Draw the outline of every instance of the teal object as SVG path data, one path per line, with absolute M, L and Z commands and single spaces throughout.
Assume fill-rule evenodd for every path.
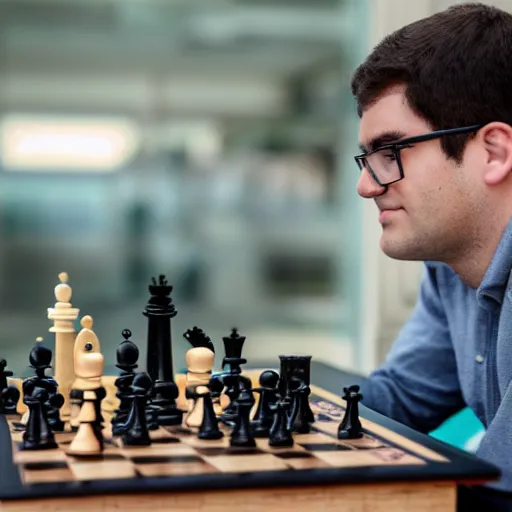
M 484 432 L 484 426 L 470 408 L 465 408 L 458 413 L 452 416 L 436 429 L 428 434 L 431 436 L 465 451 L 471 451 L 468 447 L 472 439 Z

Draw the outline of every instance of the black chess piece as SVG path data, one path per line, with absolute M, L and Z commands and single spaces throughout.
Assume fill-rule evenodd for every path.
M 242 350 L 246 337 L 240 335 L 237 328 L 233 328 L 229 337 L 222 337 L 225 350 L 225 356 L 222 362 L 222 368 L 228 366 L 230 374 L 237 374 L 241 373 L 241 365 L 247 363 L 246 359 L 242 357 Z
M 243 391 L 236 400 L 235 405 L 237 411 L 233 428 L 230 439 L 230 446 L 235 447 L 256 447 L 256 442 L 252 433 L 250 417 L 251 411 L 254 401 L 250 393 Z
M 312 356 L 306 355 L 280 355 L 280 371 L 279 392 L 282 398 L 292 403 L 293 400 L 291 391 L 294 384 L 292 377 L 299 371 L 300 377 L 304 381 L 307 386 L 310 386 L 310 371 Z M 308 403 L 306 409 L 307 421 L 312 424 L 315 420 L 314 415 Z
M 16 414 L 17 406 L 21 394 L 17 387 L 8 385 L 8 381 L 7 378 L 13 376 L 13 372 L 6 369 L 7 363 L 5 359 L 0 359 L 0 414 Z
M 210 379 L 208 386 L 211 392 L 212 401 L 215 402 L 216 399 L 219 399 L 225 386 L 224 382 L 222 377 L 218 375 L 213 375 Z
M 358 385 L 353 385 L 348 388 L 346 387 L 343 388 L 344 394 L 341 398 L 347 402 L 344 416 L 338 428 L 338 433 L 337 435 L 338 439 L 354 439 L 361 438 L 363 435 L 361 423 L 359 419 L 358 403 L 364 396 L 359 392 L 360 388 Z
M 48 395 L 47 400 L 43 405 L 45 409 L 48 423 L 51 429 L 55 432 L 60 432 L 64 431 L 64 423 L 60 417 L 60 410 L 64 403 L 64 398 L 62 394 L 58 393 L 58 383 L 54 378 L 46 375 L 45 371 L 51 367 L 52 355 L 52 351 L 47 347 L 42 344 L 42 338 L 38 338 L 37 343 L 30 352 L 29 357 L 30 367 L 35 370 L 35 375 L 25 380 L 24 385 L 29 393 L 37 387 L 45 389 Z
M 146 372 L 139 372 L 135 377 L 133 381 L 133 386 L 138 387 L 145 390 L 146 394 L 146 401 L 144 405 L 146 412 L 146 419 L 147 425 L 149 430 L 156 430 L 159 428 L 158 421 L 158 408 L 154 407 L 151 402 L 151 397 L 153 386 L 151 379 Z
M 191 344 L 193 348 L 202 347 L 207 348 L 215 353 L 215 349 L 210 337 L 208 337 L 204 331 L 196 326 L 195 325 L 192 329 L 188 329 L 183 335 L 186 340 Z
M 270 431 L 269 446 L 276 447 L 290 447 L 294 445 L 294 440 L 291 432 L 288 428 L 288 411 L 290 406 L 290 402 L 283 399 L 281 399 L 272 408 L 275 412 L 274 420 Z
M 101 408 L 101 404 L 103 400 L 107 395 L 105 387 L 100 387 L 93 390 L 95 394 L 94 402 L 95 414 L 95 418 L 92 424 L 93 430 L 102 450 L 104 445 L 103 431 L 104 425 L 104 419 Z M 82 396 L 83 399 L 83 393 Z
M 252 383 L 249 378 L 238 373 L 224 375 L 223 380 L 224 384 L 227 388 L 225 394 L 229 397 L 230 402 L 220 416 L 221 421 L 227 425 L 234 426 L 234 423 L 239 413 L 238 402 L 242 393 L 244 396 L 243 400 L 254 405 L 255 401 L 251 391 Z
M 278 401 L 277 386 L 279 379 L 279 374 L 273 370 L 266 370 L 260 374 L 259 382 L 260 387 L 252 390 L 260 394 L 260 396 L 257 409 L 252 422 L 253 433 L 256 438 L 268 437 L 270 433 L 270 429 L 273 423 L 274 414 L 271 408 Z
M 45 404 L 48 400 L 50 394 L 43 388 L 30 386 L 23 386 L 24 396 L 24 403 L 27 405 L 29 413 L 27 425 L 20 446 L 20 450 L 39 450 L 54 449 L 58 447 L 48 421 Z
M 82 406 L 84 401 L 83 398 L 84 391 L 80 389 L 71 389 L 69 394 L 70 402 L 73 408 L 80 410 Z M 71 425 L 71 428 L 72 432 L 77 432 L 78 428 L 79 427 L 75 425 Z
M 130 395 L 130 386 L 132 385 L 139 356 L 139 348 L 130 340 L 132 333 L 128 328 L 121 332 L 124 339 L 118 346 L 116 352 L 116 356 L 117 362 L 116 367 L 122 370 L 120 376 L 116 379 L 115 384 L 117 391 L 116 396 L 119 400 L 119 406 L 114 412 L 114 416 L 111 422 L 113 435 L 120 435 L 119 425 L 123 425 L 127 420 L 130 408 L 130 400 L 126 397 Z
M 225 435 L 219 428 L 218 421 L 214 410 L 212 398 L 212 391 L 208 387 L 206 391 L 202 392 L 197 389 L 204 386 L 196 386 L 195 396 L 199 398 L 202 397 L 203 401 L 203 415 L 202 422 L 199 428 L 198 437 L 199 439 L 208 440 L 213 440 L 220 439 Z
M 152 394 L 153 406 L 157 408 L 157 417 L 159 425 L 181 425 L 184 411 L 179 410 L 176 403 L 179 393 L 179 389 L 174 380 L 172 352 L 171 319 L 176 316 L 177 312 L 170 297 L 173 287 L 169 285 L 164 275 L 160 275 L 158 283 L 154 277 L 149 288 L 151 296 L 143 313 L 148 319 L 148 346 L 146 364 L 148 373 L 154 385 Z
M 293 432 L 305 434 L 310 432 L 310 418 L 308 413 L 310 409 L 309 405 L 310 387 L 306 384 L 303 370 L 299 368 L 291 378 L 290 387 L 290 391 L 292 395 L 292 399 L 291 412 L 288 421 L 288 429 Z
M 146 418 L 146 405 L 148 398 L 148 390 L 138 385 L 137 379 L 138 374 L 130 388 L 131 394 L 128 398 L 131 400 L 131 405 L 129 417 L 124 427 L 124 431 L 122 439 L 125 446 L 147 446 L 151 444 L 151 440 Z

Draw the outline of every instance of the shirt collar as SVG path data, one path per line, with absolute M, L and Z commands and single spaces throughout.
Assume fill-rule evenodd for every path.
M 488 268 L 480 285 L 477 290 L 477 299 L 482 306 L 491 309 L 495 309 L 500 307 L 502 303 L 506 288 L 512 269 L 512 218 L 508 224 L 504 232 Z

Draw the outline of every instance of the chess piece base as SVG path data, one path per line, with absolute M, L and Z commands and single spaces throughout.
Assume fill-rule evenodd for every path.
M 360 432 L 355 432 L 355 433 L 348 430 L 340 430 L 338 433 L 337 438 L 341 440 L 352 439 L 358 439 L 363 437 L 363 434 Z
M 294 445 L 294 441 L 292 437 L 291 436 L 288 436 L 284 437 L 274 437 L 269 439 L 269 446 L 276 447 L 290 447 Z
M 214 431 L 201 432 L 198 434 L 198 438 L 204 440 L 216 440 L 220 439 L 224 437 L 224 433 L 219 430 Z
M 25 440 L 19 445 L 19 450 L 41 450 L 58 449 L 58 444 L 54 440 L 42 441 L 38 442 Z

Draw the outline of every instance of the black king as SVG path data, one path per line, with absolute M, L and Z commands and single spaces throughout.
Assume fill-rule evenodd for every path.
M 178 425 L 182 423 L 183 412 L 177 408 L 176 401 L 180 392 L 174 379 L 172 349 L 171 319 L 176 316 L 177 312 L 170 296 L 173 288 L 168 283 L 164 275 L 160 275 L 158 281 L 153 277 L 152 282 L 149 286 L 150 298 L 143 313 L 148 319 L 148 325 L 146 369 L 154 384 L 152 396 L 152 403 L 157 409 L 157 421 L 159 425 Z

